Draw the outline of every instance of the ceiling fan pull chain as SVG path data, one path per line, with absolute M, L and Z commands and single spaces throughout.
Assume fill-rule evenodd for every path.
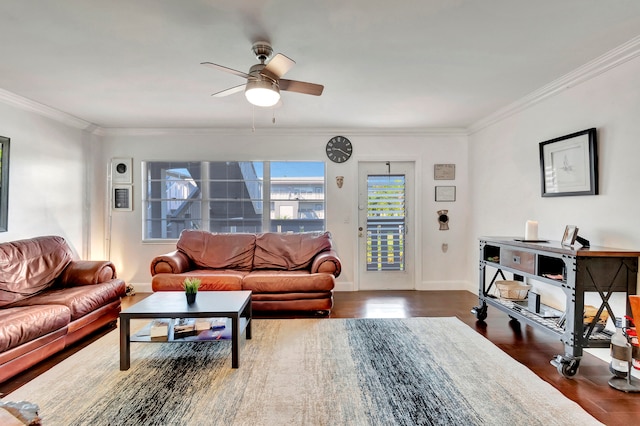
M 256 107 L 252 106 L 252 132 L 255 133 L 255 108 Z
M 273 107 L 272 110 L 272 122 L 274 126 L 276 123 L 275 113 L 275 109 Z

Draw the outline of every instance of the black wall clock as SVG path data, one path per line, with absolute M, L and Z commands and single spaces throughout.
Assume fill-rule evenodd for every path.
M 351 157 L 353 150 L 351 142 L 347 138 L 343 136 L 335 136 L 328 141 L 326 147 L 326 153 L 328 158 L 332 161 L 336 163 L 342 163 L 347 161 Z

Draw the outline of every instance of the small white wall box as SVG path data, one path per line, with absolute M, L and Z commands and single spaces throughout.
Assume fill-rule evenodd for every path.
M 111 161 L 111 178 L 113 184 L 132 184 L 132 158 L 113 158 Z
M 113 210 L 122 211 L 133 211 L 132 200 L 132 185 L 113 185 L 112 190 L 112 198 L 113 202 L 112 206 Z

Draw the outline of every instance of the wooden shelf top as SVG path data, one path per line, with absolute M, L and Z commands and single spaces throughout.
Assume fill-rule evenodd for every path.
M 522 237 L 480 237 L 479 240 L 484 242 L 530 249 L 550 252 L 572 256 L 581 257 L 640 257 L 640 250 L 624 249 L 596 246 L 585 248 L 576 242 L 574 246 L 568 246 L 562 245 L 560 241 L 549 240 L 545 242 L 538 242 L 522 241 Z

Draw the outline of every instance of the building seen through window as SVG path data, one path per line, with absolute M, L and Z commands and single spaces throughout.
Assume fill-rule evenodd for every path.
M 143 202 L 144 239 L 177 239 L 183 229 L 202 229 L 218 233 L 259 232 L 298 232 L 321 231 L 325 230 L 325 175 L 323 162 L 143 162 L 145 191 Z M 270 206 L 265 212 L 263 206 Z

